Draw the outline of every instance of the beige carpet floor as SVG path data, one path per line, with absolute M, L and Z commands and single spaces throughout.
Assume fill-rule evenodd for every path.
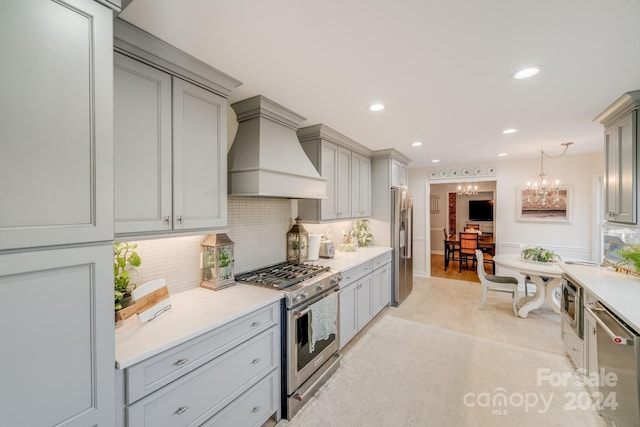
M 590 406 L 589 391 L 580 383 L 566 357 L 465 334 L 390 316 L 382 316 L 356 341 L 345 352 L 340 368 L 291 421 L 281 421 L 278 426 L 298 427 L 319 426 L 442 426 L 550 426 L 574 427 L 605 426 L 595 410 L 583 408 Z

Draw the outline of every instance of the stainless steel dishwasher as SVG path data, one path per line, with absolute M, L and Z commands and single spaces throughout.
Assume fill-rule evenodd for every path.
M 584 309 L 590 312 L 596 319 L 598 370 L 600 376 L 599 381 L 599 396 L 603 397 L 598 403 L 601 416 L 609 426 L 619 427 L 628 426 L 640 426 L 640 382 L 638 377 L 640 358 L 640 337 L 637 333 L 603 304 L 597 302 L 585 306 Z

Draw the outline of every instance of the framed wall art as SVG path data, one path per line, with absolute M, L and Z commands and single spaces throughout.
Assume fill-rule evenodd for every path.
M 516 220 L 520 222 L 571 223 L 571 211 L 572 187 L 567 186 L 563 186 L 553 190 L 549 190 L 546 194 L 532 192 L 527 187 L 520 187 L 516 188 Z

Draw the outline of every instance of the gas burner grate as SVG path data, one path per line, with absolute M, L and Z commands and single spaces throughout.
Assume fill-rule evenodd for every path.
M 281 289 L 291 286 L 330 269 L 329 267 L 309 264 L 298 264 L 286 262 L 274 265 L 253 271 L 240 274 L 235 277 L 236 281 L 238 282 L 271 287 Z

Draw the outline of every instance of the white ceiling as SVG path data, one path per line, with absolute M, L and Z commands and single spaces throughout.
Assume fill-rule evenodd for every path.
M 592 119 L 626 91 L 640 89 L 640 1 L 636 0 L 175 0 L 133 0 L 121 17 L 244 83 L 231 92 L 231 103 L 261 94 L 307 118 L 302 127 L 322 123 L 374 150 L 395 148 L 412 159 L 410 167 L 435 167 L 453 164 L 494 164 L 515 159 L 539 157 L 541 148 L 553 156 L 562 152 L 561 142 L 574 141 L 568 154 L 602 151 L 602 127 Z M 544 65 L 542 73 L 528 80 L 513 80 L 509 74 L 526 65 Z M 375 100 L 388 106 L 383 112 L 373 113 L 366 108 Z M 519 130 L 516 134 L 502 135 L 500 131 L 511 126 Z M 409 145 L 416 139 L 424 143 L 419 149 Z M 441 159 L 440 165 L 432 165 L 432 159 Z M 496 157 L 504 151 L 508 157 Z

